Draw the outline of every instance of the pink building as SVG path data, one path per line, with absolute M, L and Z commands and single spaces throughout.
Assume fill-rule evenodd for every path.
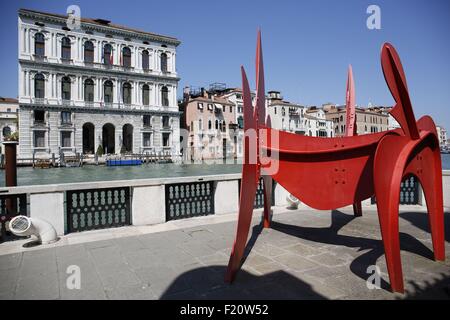
M 186 130 L 183 136 L 187 136 L 187 144 L 182 152 L 185 160 L 197 161 L 213 159 L 236 158 L 237 135 L 238 131 L 236 120 L 236 108 L 233 103 L 202 88 L 199 92 L 194 92 L 188 88 L 185 88 L 183 101 L 180 105 L 180 111 L 183 112 L 181 123 L 181 130 Z

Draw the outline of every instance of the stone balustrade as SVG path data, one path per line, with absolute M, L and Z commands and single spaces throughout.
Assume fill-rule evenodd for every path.
M 44 219 L 52 223 L 59 235 L 72 232 L 128 225 L 144 225 L 164 223 L 169 220 L 213 214 L 219 215 L 238 212 L 241 174 L 226 174 L 220 176 L 214 175 L 168 178 L 124 180 L 96 182 L 91 182 L 45 185 L 37 185 L 0 188 L 0 199 L 2 203 L 2 209 L 0 215 L 6 216 L 3 203 L 7 199 L 26 195 L 27 201 L 27 210 L 21 205 L 21 214 L 27 214 L 32 217 Z M 287 200 L 288 193 L 280 184 L 275 184 L 272 197 L 274 206 L 287 206 Z M 443 181 L 444 206 L 450 209 L 450 170 L 443 170 Z M 255 202 L 255 208 L 262 208 L 262 192 L 257 193 L 257 198 Z M 425 205 L 423 192 L 419 190 L 418 205 Z M 363 206 L 373 205 L 369 199 L 363 202 Z

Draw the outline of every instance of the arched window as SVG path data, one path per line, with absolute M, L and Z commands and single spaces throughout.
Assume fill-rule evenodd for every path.
M 143 105 L 149 105 L 149 86 L 146 84 L 144 84 L 142 88 L 142 97 Z
M 5 126 L 2 131 L 3 135 L 3 137 L 8 137 L 11 133 L 11 128 L 9 126 Z
M 123 58 L 122 65 L 125 67 L 131 67 L 131 52 L 130 48 L 126 47 L 125 46 L 122 50 L 122 54 Z
M 212 128 L 212 122 L 210 119 L 208 122 L 208 129 L 211 130 Z
M 113 59 L 112 46 L 109 44 L 105 44 L 103 48 L 103 63 L 107 65 L 113 65 Z
M 162 106 L 169 106 L 168 92 L 168 88 L 165 86 L 163 86 L 161 90 L 161 98 Z
M 66 76 L 62 78 L 62 91 L 61 89 L 62 95 L 62 99 L 65 100 L 70 100 L 71 98 L 71 82 L 70 78 Z
M 41 33 L 36 33 L 35 36 L 35 55 L 40 56 L 45 56 L 45 38 L 43 34 Z
M 149 70 L 149 52 L 147 50 L 143 50 L 142 55 L 142 68 L 145 70 Z
M 64 37 L 62 40 L 61 51 L 61 58 L 65 60 L 70 60 L 71 58 L 71 42 L 69 38 L 68 37 Z
M 92 42 L 90 41 L 86 41 L 84 44 L 84 61 L 90 63 L 94 62 L 94 46 Z
M 199 130 L 203 130 L 203 128 L 202 119 L 200 119 L 198 120 L 199 124 Z
M 112 81 L 108 80 L 104 82 L 104 102 L 107 103 L 112 103 L 113 101 L 113 85 Z
M 168 71 L 167 68 L 167 55 L 166 53 L 162 53 L 161 56 L 161 70 L 162 72 L 166 72 Z
M 39 73 L 37 74 L 36 74 L 34 79 L 35 91 L 35 98 L 45 98 L 45 79 L 43 75 Z
M 131 104 L 131 84 L 127 82 L 123 84 L 123 103 L 126 104 Z
M 215 129 L 217 130 L 219 127 L 219 121 L 217 120 L 215 120 Z
M 89 102 L 93 102 L 94 100 L 94 81 L 91 79 L 86 79 L 84 83 L 84 101 Z

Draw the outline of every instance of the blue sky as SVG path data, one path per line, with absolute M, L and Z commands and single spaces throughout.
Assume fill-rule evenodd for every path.
M 379 53 L 383 42 L 388 41 L 395 46 L 402 60 L 416 117 L 429 113 L 437 122 L 450 129 L 450 0 L 371 1 L 357 0 L 335 1 L 242 1 L 229 0 L 225 1 L 159 1 L 148 0 L 136 1 L 91 0 L 87 1 L 64 0 L 28 1 L 1 1 L 0 31 L 3 47 L 0 51 L 0 96 L 17 97 L 17 9 L 27 8 L 57 13 L 65 13 L 67 6 L 73 4 L 79 5 L 83 16 L 93 18 L 104 18 L 120 24 L 148 31 L 174 36 L 182 41 L 177 54 L 177 69 L 181 78 L 178 93 L 180 97 L 184 85 L 207 86 L 213 82 L 224 82 L 229 86 L 240 86 L 240 64 L 245 66 L 253 87 L 254 83 L 254 63 L 256 32 L 258 27 L 262 27 L 264 57 L 266 76 L 266 89 L 281 90 L 285 99 L 308 105 L 320 105 L 325 102 L 344 103 L 347 64 L 352 64 L 355 78 L 356 100 L 359 105 L 367 105 L 368 101 L 378 105 L 392 105 L 393 101 L 382 75 Z M 370 30 L 366 28 L 367 8 L 371 3 L 381 7 L 381 30 Z

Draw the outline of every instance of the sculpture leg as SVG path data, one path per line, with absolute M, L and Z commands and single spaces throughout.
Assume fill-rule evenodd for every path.
M 403 284 L 403 278 L 400 253 L 399 232 L 398 212 L 399 202 L 400 179 L 395 179 L 398 181 L 391 181 L 398 187 L 390 187 L 381 183 L 375 184 L 375 191 L 377 199 L 377 207 L 383 243 L 384 244 L 385 256 L 391 287 L 393 291 L 403 293 L 404 289 Z M 385 198 L 382 200 L 379 198 Z
M 362 207 L 361 202 L 355 202 L 353 205 L 353 209 L 354 215 L 355 217 L 359 217 L 362 216 Z
M 435 260 L 445 260 L 445 247 L 444 224 L 443 202 L 442 181 L 442 175 L 440 153 L 438 147 L 433 150 L 426 146 L 415 158 L 408 167 L 408 172 L 415 175 L 419 179 L 424 193 L 427 206 L 429 223 L 431 232 L 434 255 Z
M 241 182 L 241 187 L 239 212 L 236 236 L 229 262 L 225 277 L 225 281 L 229 283 L 233 281 L 238 270 L 242 259 L 247 241 L 253 211 L 253 207 L 258 183 L 257 176 L 257 170 L 256 165 L 244 164 L 243 169 L 243 174 Z
M 273 184 L 272 177 L 266 175 L 261 178 L 263 178 L 264 196 L 264 228 L 268 228 L 270 227 L 271 217 L 271 200 Z
M 399 230 L 399 219 L 398 215 L 399 207 L 400 187 L 404 166 L 401 162 L 405 163 L 406 159 L 402 161 L 401 153 L 403 145 L 402 137 L 388 136 L 381 140 L 376 152 L 374 163 L 374 180 L 375 194 L 377 201 L 377 207 L 387 267 L 392 291 L 403 293 L 404 291 L 403 278 L 400 251 Z

